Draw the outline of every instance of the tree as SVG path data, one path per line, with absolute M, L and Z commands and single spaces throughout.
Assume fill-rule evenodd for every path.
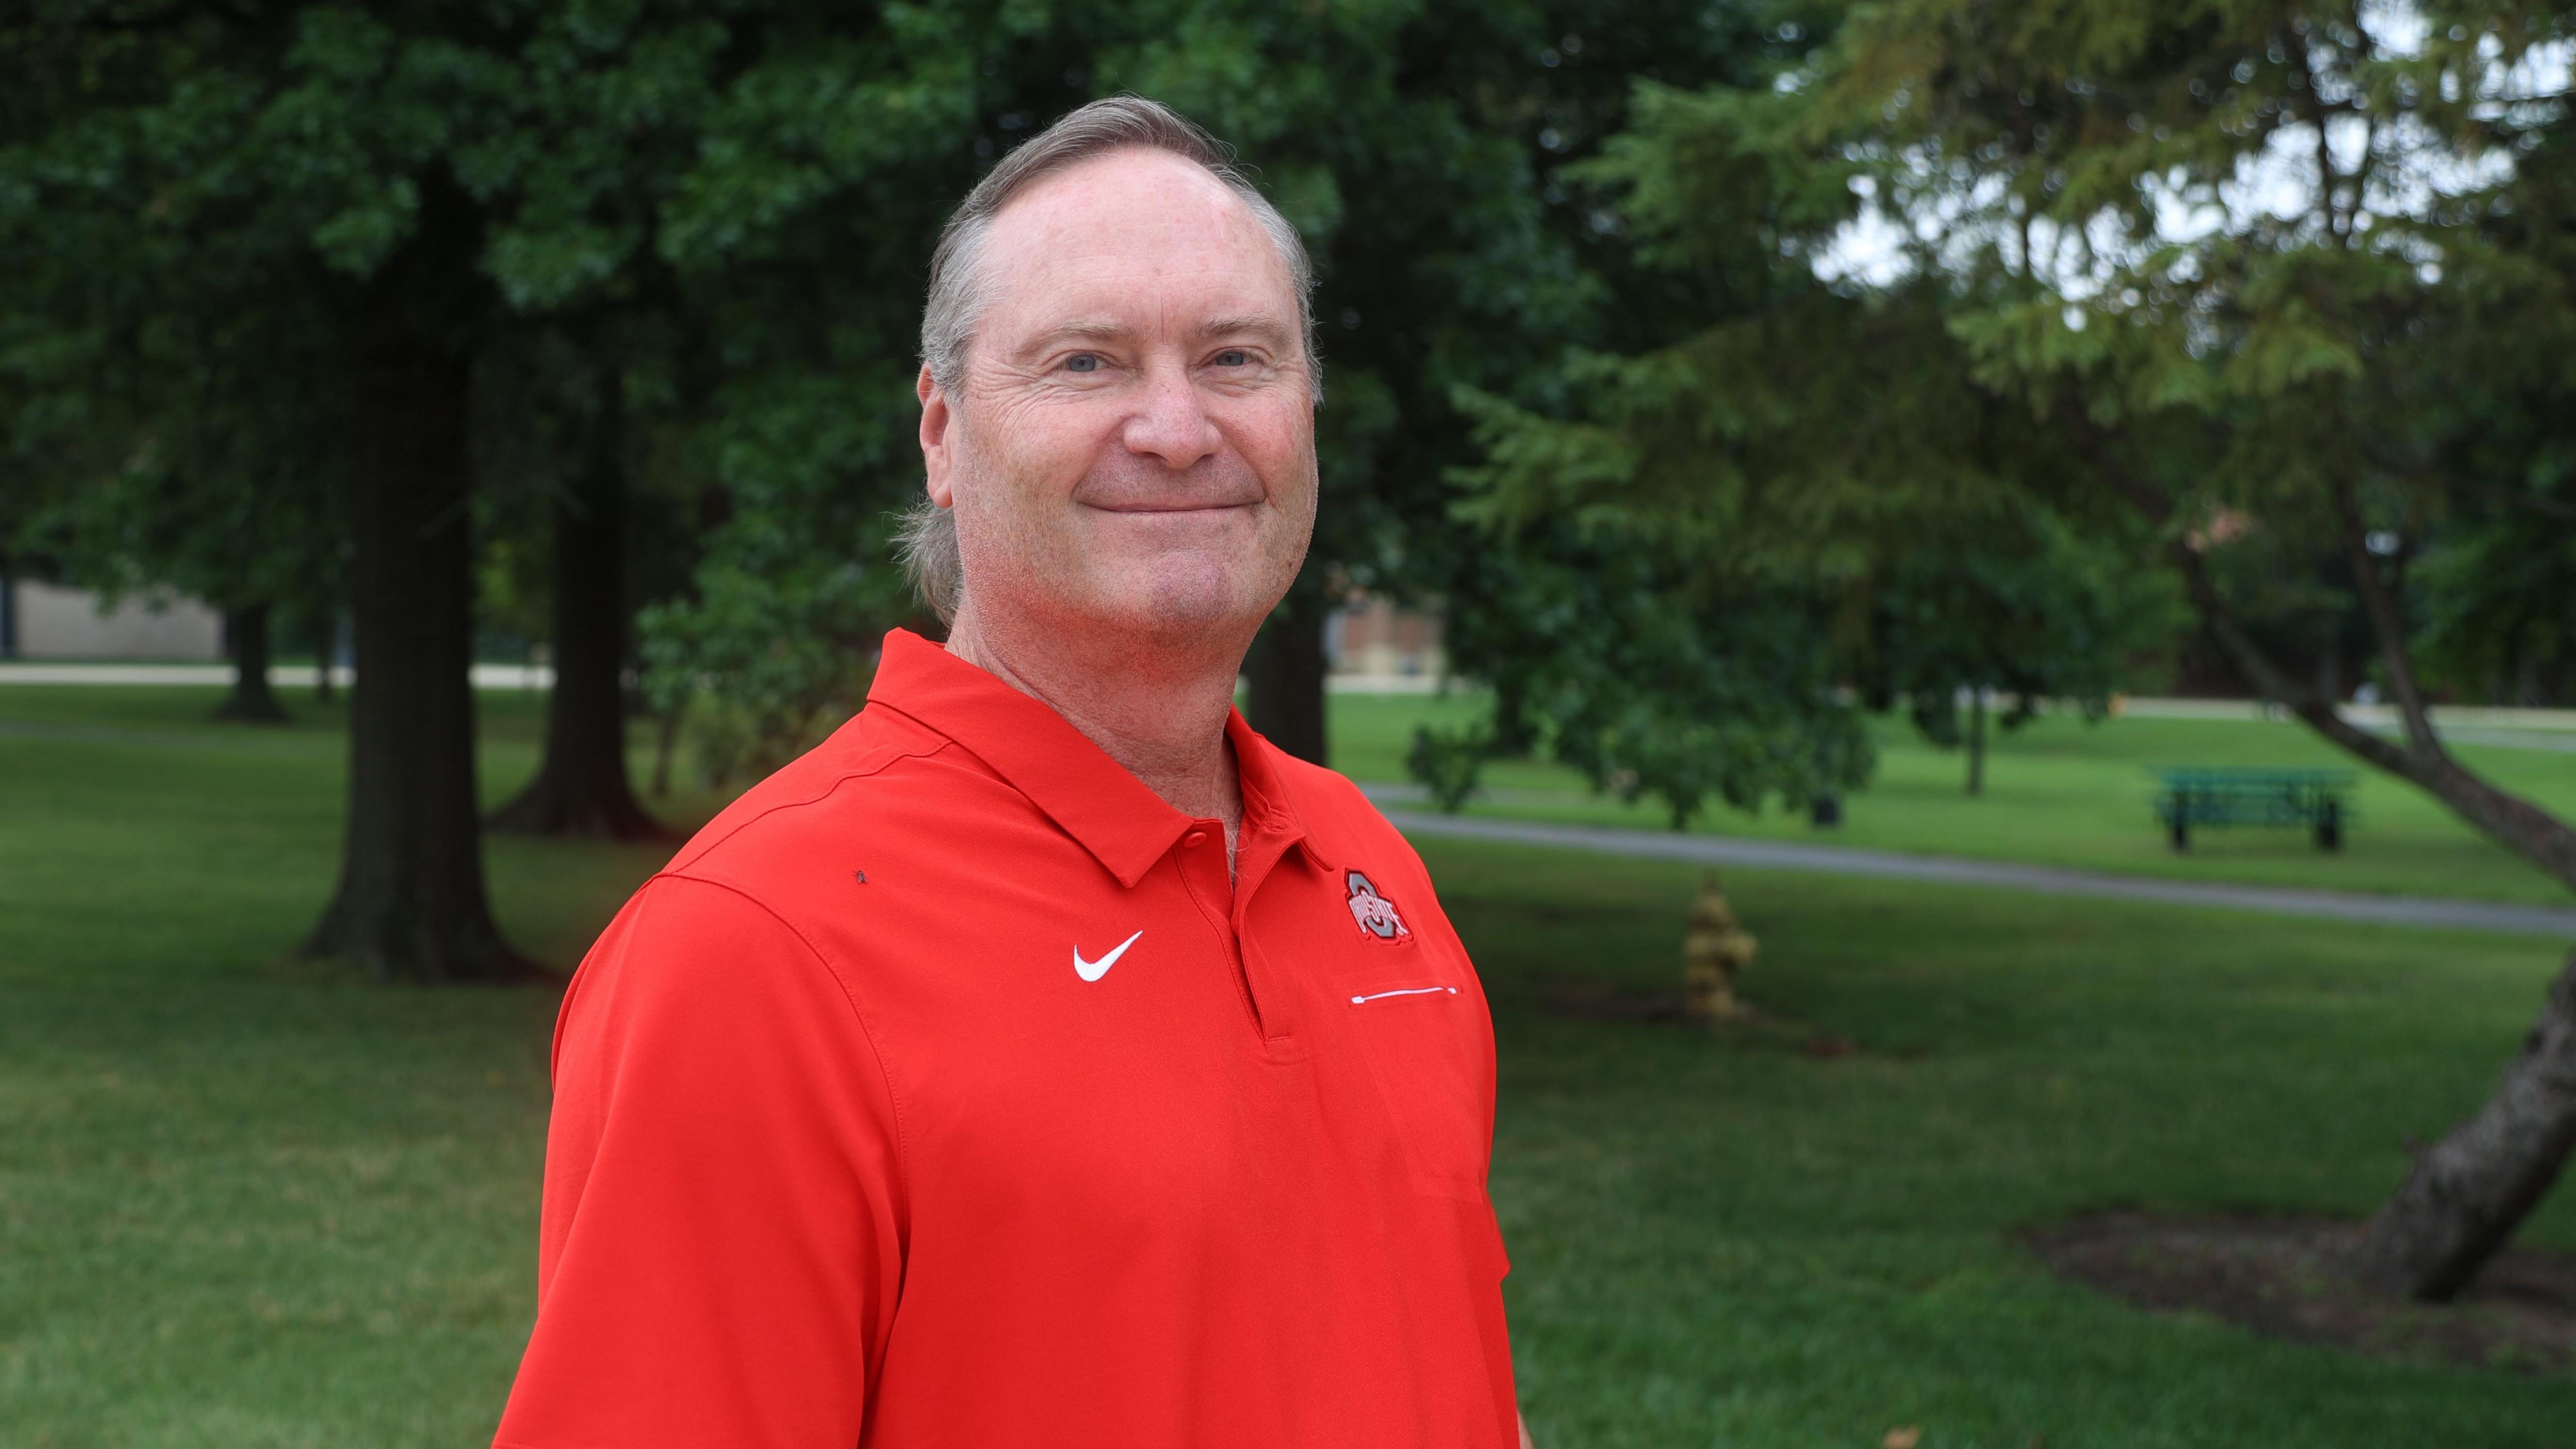
M 18 522 L 18 546 L 52 559 L 60 575 L 111 598 L 169 587 L 221 609 L 224 642 L 235 680 L 215 716 L 254 724 L 285 721 L 268 676 L 272 616 L 283 606 L 339 589 L 343 482 L 330 447 L 299 427 L 309 416 L 298 403 L 276 395 L 264 382 L 281 357 L 316 363 L 298 331 L 313 320 L 293 299 L 279 297 L 249 316 L 206 317 L 174 312 L 151 326 L 99 337 L 31 361 L 20 383 L 47 396 L 78 395 L 86 404 L 78 426 L 66 435 L 31 417 L 21 440 L 34 445 L 55 431 L 43 479 L 29 479 L 27 514 Z
M 643 840 L 665 834 L 634 795 L 626 754 L 627 687 L 633 602 L 627 574 L 630 449 L 626 369 L 610 323 L 595 319 L 579 340 L 535 351 L 554 367 L 516 371 L 514 382 L 554 383 L 574 406 L 545 451 L 565 456 L 523 463 L 543 481 L 549 563 L 546 584 L 553 675 L 538 773 L 518 795 L 491 813 L 489 827 L 526 834 Z M 524 410 L 525 393 L 511 402 Z
M 1258 48 L 1296 108 L 1249 105 L 1195 44 L 1163 61 L 1170 99 L 1216 123 L 1266 170 L 1332 203 L 1291 208 L 1319 255 L 1328 403 L 1321 417 L 1325 488 L 1310 565 L 1247 660 L 1252 722 L 1296 753 L 1324 758 L 1323 618 L 1356 587 L 1443 610 L 1455 640 L 1475 634 L 1478 615 L 1512 608 L 1511 597 L 1482 591 L 1499 577 L 1479 564 L 1490 540 L 1453 520 L 1449 470 L 1475 462 L 1480 414 L 1459 392 L 1541 407 L 1561 389 L 1556 366 L 1568 344 L 1631 348 L 1681 337 L 1723 305 L 1697 275 L 1636 267 L 1610 216 L 1568 178 L 1625 124 L 1635 76 L 1684 86 L 1765 78 L 1783 51 L 1765 5 L 1715 7 L 1664 0 L 1563 0 L 1538 5 L 1383 7 Z M 1272 22 L 1258 6 L 1248 27 L 1257 35 Z M 1309 64 L 1330 90 L 1302 78 Z
M 1869 582 L 1870 626 L 1858 674 L 1875 701 L 1902 702 L 1919 733 L 1940 748 L 1966 747 L 1966 794 L 1983 792 L 1989 708 L 2001 704 L 2000 727 L 2018 728 L 2051 701 L 2073 701 L 2089 721 L 2102 718 L 2134 659 L 2176 635 L 2180 603 L 2166 577 L 2145 566 L 2149 551 L 2139 539 L 2088 539 L 2036 499 L 2006 496 L 1988 508 L 1924 518 L 1881 576 Z
M 2551 456 L 2563 456 L 2567 412 L 2531 413 L 2524 367 L 2569 354 L 2571 299 L 2567 12 L 2506 4 L 2342 5 L 2284 1 L 2180 7 L 2101 0 L 2080 8 L 2003 13 L 1926 0 L 1868 11 L 1809 77 L 1827 126 L 1870 163 L 1878 200 L 1913 239 L 1915 266 L 1950 278 L 1964 301 L 1953 321 L 1983 389 L 2022 401 L 2086 461 L 2086 474 L 2156 531 L 2202 622 L 2256 687 L 2337 748 L 2419 787 L 2543 871 L 2576 886 L 2576 828 L 2464 766 L 2433 728 L 2406 601 L 2415 546 L 2464 497 L 2547 514 Z M 2494 1097 L 2429 1150 L 2365 1231 L 2353 1264 L 2363 1278 L 2418 1297 L 2445 1298 L 2474 1276 L 2556 1178 L 2576 1137 L 2576 958 L 2570 959 Z M 2344 718 L 2315 668 L 2250 630 L 2230 566 L 2247 550 L 2338 559 L 2404 732 L 2389 741 Z M 2500 439 L 2474 423 L 2518 418 Z
M 1918 285 L 1872 293 L 1820 279 L 1815 261 L 1854 211 L 1855 166 L 1808 141 L 1805 101 L 1770 75 L 1696 94 L 1641 85 L 1630 131 L 1574 176 L 1619 213 L 1641 265 L 1698 277 L 1716 315 L 1682 339 L 1625 356 L 1578 354 L 1553 410 L 1477 400 L 1487 461 L 1455 475 L 1468 491 L 1461 511 L 1495 543 L 1537 560 L 1589 549 L 1579 571 L 1624 585 L 1576 615 L 1522 576 L 1459 648 L 1515 709 L 1541 715 L 1550 748 L 1596 780 L 1661 794 L 1679 824 L 1710 794 L 1751 810 L 1770 797 L 1795 805 L 1859 784 L 1869 768 L 1856 710 L 1907 692 L 1923 703 L 1981 681 L 2102 693 L 2136 637 L 2108 622 L 2129 573 L 2113 553 L 2084 546 L 2022 482 L 2066 475 L 2063 447 L 1970 384 L 1942 287 Z M 1446 764 L 1477 741 L 1425 739 L 1416 759 L 1456 797 L 1464 771 Z M 1982 628 L 1951 627 L 1960 604 L 1983 610 Z M 2042 604 L 2091 606 L 2052 622 Z M 1698 621 L 1687 645 L 1668 637 L 1685 619 Z M 1808 34 L 1801 23 L 1782 23 L 1784 41 Z
M 761 429 L 812 416 L 823 396 L 882 418 L 903 351 L 831 314 L 918 260 L 918 233 L 869 227 L 876 202 L 922 195 L 916 158 L 962 153 L 974 72 L 962 37 L 978 17 L 902 9 L 856 16 L 810 4 L 465 10 L 437 6 L 228 8 L 70 0 L 0 31 L 8 130 L 0 139 L 0 231 L 10 249 L 45 252 L 42 341 L 61 348 L 148 329 L 155 317 L 263 316 L 282 294 L 310 302 L 300 351 L 260 354 L 250 374 L 334 455 L 346 480 L 352 615 L 360 679 L 353 707 L 349 828 L 340 885 L 309 949 L 358 958 L 374 974 L 432 980 L 510 978 L 523 969 L 490 922 L 479 860 L 470 686 L 473 379 L 502 342 L 537 320 L 578 331 L 677 316 L 702 350 L 673 366 L 672 398 L 703 407 L 695 445 L 721 485 L 752 481 Z M 558 712 L 598 724 L 600 691 L 571 689 Z M 255 429 L 226 408 L 209 425 L 246 439 Z M 770 438 L 774 452 L 811 454 L 818 440 Z M 104 409 L 88 408 L 92 442 L 110 435 Z M 818 192 L 835 203 L 824 226 L 807 204 Z M 613 646 L 573 651 L 580 660 L 615 659 Z
M 50 104 L 14 114 L 0 173 L 11 239 L 77 234 L 90 248 L 55 256 L 39 306 L 58 337 L 152 335 L 161 316 L 181 319 L 176 387 L 155 391 L 133 415 L 151 421 L 182 412 L 236 456 L 255 456 L 269 431 L 266 416 L 242 416 L 234 388 L 188 386 L 190 375 L 243 366 L 295 435 L 326 441 L 346 482 L 351 592 L 360 674 L 352 709 L 351 788 L 340 884 L 306 949 L 356 959 L 371 975 L 438 980 L 501 978 L 524 969 L 493 927 L 485 897 L 475 817 L 464 402 L 475 330 L 492 313 L 489 284 L 476 272 L 483 223 L 447 161 L 460 113 L 496 99 L 493 74 L 427 36 L 328 6 L 269 13 L 70 4 L 15 21 L 4 37 L 9 84 L 39 83 Z M 222 345 L 220 320 L 275 319 L 238 350 Z M 253 473 L 203 475 L 223 492 L 266 497 Z
M 1596 367 L 1622 384 L 1562 417 L 1513 418 L 1479 487 L 1500 502 L 1549 498 L 1575 524 L 1611 512 L 1723 556 L 1761 560 L 1766 512 L 1823 561 L 1986 488 L 2028 491 L 2077 518 L 2116 505 L 2156 538 L 2203 626 L 2259 689 L 2342 750 L 2415 784 L 2542 869 L 2576 885 L 2576 830 L 2466 768 L 2441 745 L 2415 665 L 2406 591 L 2419 541 L 2464 497 L 2549 516 L 2569 410 L 2532 410 L 2531 373 L 2560 374 L 2571 334 L 2568 13 L 2518 5 L 2155 4 L 2126 0 L 2021 10 L 1902 0 L 1867 9 L 1766 91 L 1641 92 L 1636 125 L 1597 173 L 1622 184 L 1646 257 L 1774 283 L 1744 290 L 1741 317 L 1692 343 Z M 2364 1234 L 2353 1264 L 2362 1277 L 2417 1296 L 2444 1297 L 2470 1278 L 2554 1180 L 2576 1135 L 2576 957 L 2493 1099 L 2430 1151 Z M 2257 629 L 2238 583 L 2261 557 L 2299 561 L 2317 589 L 2348 591 L 2404 730 L 2390 742 L 2340 715 L 2330 658 L 2289 658 Z M 1852 265 L 1849 224 L 1826 194 L 1847 185 L 1885 224 L 1879 266 Z M 1811 325 L 1787 334 L 1762 322 L 1803 311 Z M 1860 385 L 1836 384 L 1834 359 L 1854 359 Z M 1751 483 L 1778 481 L 1767 509 Z
M 2410 609 L 2423 622 L 2417 650 L 2429 682 L 2467 697 L 2520 705 L 2557 704 L 2576 694 L 2576 473 L 2576 381 L 2563 364 L 2569 339 L 2559 327 L 2518 325 L 2451 332 L 2426 375 L 2433 385 L 2417 399 L 2440 419 L 2426 431 L 2425 456 L 2440 458 L 2440 509 L 2420 535 L 2382 538 L 2405 556 Z M 2482 221 L 2481 230 L 2562 280 L 2576 273 L 2576 248 L 2565 235 L 2566 219 L 2576 208 L 2576 162 L 2561 131 L 2523 157 L 2512 196 Z
M 1522 540 L 1522 591 L 1511 613 L 1489 612 L 1464 659 L 1486 677 L 1512 681 L 1524 716 L 1559 760 L 1582 772 L 1594 787 L 1630 801 L 1653 797 L 1680 830 L 1713 799 L 1750 812 L 1772 798 L 1797 803 L 1856 787 L 1866 779 L 1874 758 L 1857 709 L 1836 691 L 1832 596 L 1797 584 L 1749 582 L 1607 532 L 1583 542 Z M 1488 724 L 1460 735 L 1420 730 L 1411 760 L 1415 773 L 1435 784 L 1442 803 L 1453 809 L 1473 785 L 1472 765 L 1494 751 L 1499 726 Z
M 2489 505 L 2470 504 L 2427 540 L 2411 571 L 2414 601 L 2425 620 L 2420 642 L 2427 678 L 2460 696 L 2525 707 L 2555 706 L 2576 695 L 2576 618 L 2569 609 L 2576 590 L 2576 519 L 2561 524 Z
M 39 311 L 63 347 L 132 335 L 150 343 L 178 318 L 173 382 L 127 413 L 159 425 L 179 415 L 231 457 L 257 457 L 281 435 L 317 440 L 346 482 L 352 614 L 360 677 L 353 703 L 349 819 L 340 884 L 307 949 L 356 959 L 375 976 L 443 980 L 511 978 L 525 969 L 491 923 L 480 864 L 472 726 L 468 404 L 474 364 L 508 305 L 494 276 L 517 281 L 587 259 L 556 230 L 508 226 L 533 156 L 603 159 L 601 141 L 633 131 L 634 116 L 593 110 L 587 133 L 532 105 L 532 78 L 557 75 L 617 29 L 583 13 L 528 14 L 502 23 L 427 6 L 358 11 L 318 4 L 264 12 L 73 3 L 13 22 L 5 36 L 10 85 L 43 100 L 11 109 L 0 195 L 12 247 L 49 250 Z M 278 498 L 253 468 L 187 476 L 227 500 Z M 223 371 L 258 384 L 259 412 L 242 407 L 242 388 L 198 385 Z M 261 333 L 233 347 L 219 324 L 249 318 Z
M 207 309 L 190 290 L 214 272 L 176 230 L 132 224 L 169 200 L 132 191 L 133 175 L 116 176 L 137 141 L 120 127 L 118 106 L 151 90 L 130 45 L 102 41 L 95 16 L 76 11 L 0 24 L 0 62 L 8 78 L 0 120 L 0 257 L 12 279 L 11 305 L 0 316 L 0 439 L 7 441 L 0 550 L 44 559 L 54 575 L 114 597 L 168 586 L 222 608 L 236 682 L 218 715 L 260 722 L 284 718 L 265 675 L 270 613 L 278 604 L 337 589 L 338 551 L 335 462 L 301 397 L 273 386 L 278 372 L 315 366 L 314 311 L 298 290 L 237 276 L 226 306 Z

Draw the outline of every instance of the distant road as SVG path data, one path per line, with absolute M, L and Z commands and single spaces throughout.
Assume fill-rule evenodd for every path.
M 1408 835 L 1451 837 L 1704 864 L 1754 867 L 2220 909 L 2387 925 L 2467 929 L 2576 939 L 2576 909 L 2313 889 L 2191 882 L 1979 860 L 1603 826 L 1571 825 L 1446 815 L 1388 805 L 1385 816 Z M 1367 786 L 1373 799 L 1403 798 L 1397 790 Z
M 2120 713 L 2124 717 L 2178 719 L 2295 722 L 2286 710 L 2259 701 L 2138 697 L 2123 700 Z M 2449 735 L 2462 728 L 2498 727 L 2517 730 L 2576 731 L 2576 710 L 2536 708 L 2435 705 L 2430 714 L 2440 732 Z M 2395 731 L 2402 725 L 2394 706 L 2346 704 L 2339 711 L 2344 718 L 2369 729 Z
M 229 685 L 233 678 L 231 666 L 222 663 L 186 664 L 22 661 L 0 661 L 0 685 Z M 478 663 L 470 667 L 473 685 L 489 689 L 540 689 L 552 686 L 552 668 L 542 665 Z M 269 677 L 275 687 L 312 684 L 316 670 L 310 665 L 272 666 Z M 334 682 L 345 686 L 354 680 L 354 671 L 344 665 L 334 670 Z
M 2451 743 L 2576 753 L 2576 710 L 2462 706 L 2435 706 L 2431 715 L 2440 738 Z M 2142 698 L 2124 701 L 2124 717 L 2222 721 L 2293 722 L 2280 708 L 2253 701 Z M 2344 718 L 2365 729 L 2389 738 L 2403 737 L 2403 724 L 2393 707 L 2385 705 L 2346 705 L 2341 712 Z

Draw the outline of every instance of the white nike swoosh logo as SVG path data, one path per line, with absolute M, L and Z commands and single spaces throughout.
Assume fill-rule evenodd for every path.
M 1076 973 L 1084 982 L 1094 982 L 1100 980 L 1143 933 L 1139 930 L 1097 961 L 1085 961 L 1077 946 L 1073 952 L 1073 962 Z

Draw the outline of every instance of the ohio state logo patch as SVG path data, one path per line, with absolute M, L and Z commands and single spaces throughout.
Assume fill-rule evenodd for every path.
M 1368 877 L 1362 871 L 1350 870 L 1346 872 L 1348 892 L 1347 903 L 1355 921 L 1363 932 L 1372 938 L 1391 941 L 1410 935 L 1392 902 L 1378 892 Z

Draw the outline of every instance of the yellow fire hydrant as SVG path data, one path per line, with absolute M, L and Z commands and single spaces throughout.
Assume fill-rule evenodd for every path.
M 1717 875 L 1709 874 L 1691 913 L 1684 946 L 1685 964 L 1684 982 L 1686 1014 L 1695 1019 L 1714 1022 L 1742 1017 L 1748 1011 L 1735 997 L 1735 979 L 1752 962 L 1759 949 L 1756 939 L 1742 929 L 1723 892 Z

